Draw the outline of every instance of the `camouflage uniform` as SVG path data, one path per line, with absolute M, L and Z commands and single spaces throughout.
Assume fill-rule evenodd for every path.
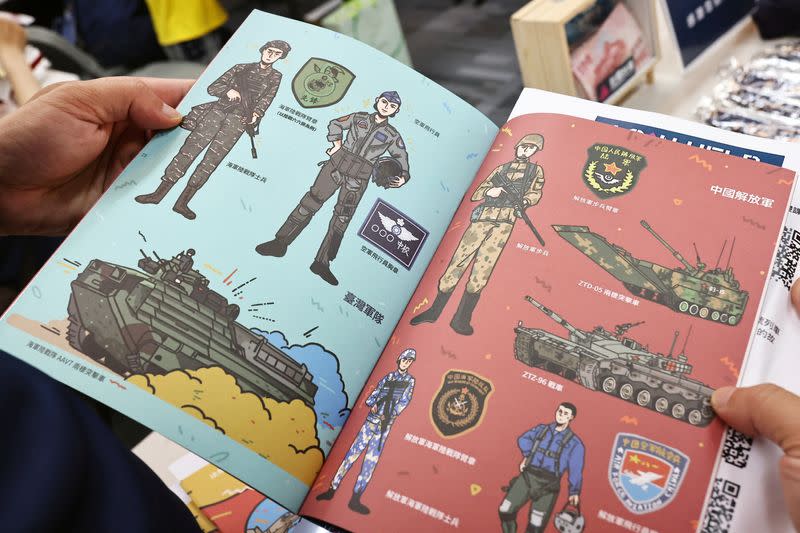
M 378 412 L 374 413 L 370 411 L 359 433 L 350 448 L 333 479 L 331 486 L 336 490 L 343 478 L 361 454 L 365 448 L 367 452 L 353 492 L 363 493 L 371 478 L 380 456 L 394 420 L 405 408 L 411 400 L 415 381 L 411 374 L 394 371 L 384 376 L 365 402 L 368 407 L 378 406 Z
M 327 139 L 332 142 L 342 140 L 344 129 L 347 133 L 341 146 L 322 166 L 314 183 L 276 233 L 275 240 L 258 246 L 257 251 L 263 255 L 283 255 L 283 253 L 275 253 L 263 247 L 277 241 L 284 249 L 300 234 L 323 204 L 338 191 L 335 207 L 328 229 L 315 257 L 315 263 L 327 267 L 337 254 L 345 231 L 367 187 L 377 160 L 386 152 L 400 165 L 402 176 L 407 182 L 410 178 L 408 156 L 406 147 L 400 135 L 387 119 L 379 123 L 375 120 L 378 113 L 357 112 L 329 121 Z
M 363 515 L 370 511 L 360 503 L 360 495 L 365 491 L 379 460 L 394 421 L 408 405 L 412 398 L 415 381 L 414 377 L 407 371 L 394 370 L 382 378 L 364 403 L 371 408 L 362 427 L 344 458 L 332 481 L 328 491 L 318 496 L 318 500 L 331 499 L 344 477 L 366 448 L 366 453 L 360 472 L 356 481 L 350 506 L 353 510 L 364 509 Z M 414 350 L 410 349 L 400 354 L 398 361 L 404 358 L 416 358 Z
M 518 158 L 497 167 L 474 192 L 471 198 L 472 202 L 483 201 L 472 213 L 470 224 L 464 233 L 449 263 L 439 281 L 437 301 L 430 309 L 411 320 L 412 324 L 435 321 L 450 295 L 454 290 L 470 263 L 472 267 L 463 299 L 451 324 L 456 331 L 463 334 L 471 334 L 470 317 L 481 291 L 485 287 L 513 229 L 515 221 L 519 216 L 505 192 L 497 198 L 486 197 L 486 191 L 498 185 L 497 177 L 503 174 L 514 187 L 521 189 L 525 208 L 536 205 L 542 196 L 544 181 L 542 167 L 525 159 Z M 533 135 L 529 135 L 520 140 L 517 146 L 522 144 Z
M 453 256 L 439 282 L 439 290 L 446 293 L 452 292 L 469 264 L 474 259 L 466 291 L 472 293 L 478 293 L 486 286 L 498 259 L 513 229 L 517 216 L 513 207 L 501 204 L 502 196 L 497 206 L 486 203 L 477 207 L 472 214 L 472 222 L 463 235 Z M 536 205 L 541 197 L 544 179 L 541 167 L 526 160 L 515 160 L 495 169 L 474 192 L 471 201 L 486 200 L 485 192 L 494 186 L 493 181 L 497 174 L 502 173 L 513 183 L 519 183 L 528 173 L 533 175 L 524 197 L 528 206 Z
M 138 196 L 136 200 L 141 203 L 158 203 L 178 180 L 182 178 L 198 156 L 207 148 L 206 153 L 191 175 L 184 190 L 175 205 L 174 210 L 192 220 L 196 216 L 188 207 L 188 202 L 203 185 L 248 128 L 252 128 L 253 134 L 257 131 L 259 123 L 276 95 L 283 75 L 270 64 L 266 65 L 256 62 L 235 65 L 208 86 L 208 93 L 219 98 L 216 102 L 209 102 L 195 106 L 185 118 L 181 126 L 191 131 L 180 150 L 166 167 L 159 190 L 151 194 Z M 226 94 L 231 90 L 236 90 L 240 95 L 240 100 L 230 100 Z M 249 124 L 255 113 L 256 123 Z M 264 46 L 274 45 L 278 41 L 273 41 Z

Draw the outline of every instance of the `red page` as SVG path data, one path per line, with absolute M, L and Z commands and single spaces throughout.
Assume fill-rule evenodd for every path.
M 695 531 L 725 428 L 708 405 L 712 389 L 736 383 L 746 353 L 794 177 L 788 170 L 690 147 L 572 117 L 540 114 L 517 117 L 502 129 L 463 203 L 308 497 L 301 512 L 355 531 L 415 530 L 522 531 L 575 531 L 581 523 L 587 531 Z M 525 213 L 544 245 L 523 217 Z

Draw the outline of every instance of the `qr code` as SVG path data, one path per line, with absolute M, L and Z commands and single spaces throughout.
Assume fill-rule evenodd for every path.
M 701 533 L 727 533 L 730 529 L 738 497 L 740 493 L 740 486 L 737 484 L 722 478 L 717 478 L 714 482 L 712 492 L 702 526 Z
M 771 275 L 772 279 L 781 283 L 789 290 L 792 285 L 800 256 L 800 232 L 792 228 L 784 227 L 779 244 L 775 262 Z
M 750 452 L 752 447 L 753 439 L 748 437 L 732 428 L 728 428 L 723 444 L 722 456 L 725 462 L 733 466 L 740 468 L 746 468 L 748 461 Z

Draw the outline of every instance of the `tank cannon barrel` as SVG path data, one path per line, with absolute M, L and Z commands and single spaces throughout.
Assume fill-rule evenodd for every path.
M 646 220 L 641 220 L 640 222 L 643 227 L 652 235 L 666 248 L 670 251 L 675 258 L 679 261 L 688 269 L 692 271 L 696 270 L 681 254 L 668 243 L 648 224 Z
M 586 338 L 585 333 L 571 325 L 570 323 L 556 313 L 539 302 L 530 296 L 525 296 L 525 299 L 530 303 L 542 311 L 546 315 L 554 321 L 561 325 L 571 333 L 582 339 Z

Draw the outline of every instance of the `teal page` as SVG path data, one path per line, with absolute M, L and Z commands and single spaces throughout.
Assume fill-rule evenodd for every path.
M 254 11 L 200 78 L 178 109 L 186 115 L 182 127 L 157 135 L 128 167 L 0 320 L 0 348 L 158 431 L 296 511 L 358 395 L 435 250 L 453 214 L 498 130 L 488 119 L 449 92 L 380 52 L 335 32 Z

